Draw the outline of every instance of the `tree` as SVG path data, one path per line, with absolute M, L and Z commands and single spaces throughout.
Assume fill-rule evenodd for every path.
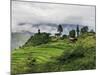
M 67 37 L 67 35 L 63 35 L 62 38 L 62 39 L 66 39 Z
M 94 33 L 96 32 L 92 29 L 91 28 L 90 33 Z
M 73 38 L 75 38 L 75 34 L 76 36 L 75 31 L 76 30 L 72 30 L 69 32 L 69 36 Z
M 40 34 L 40 29 L 38 29 L 38 34 Z
M 60 35 L 61 35 L 61 34 L 63 31 L 63 29 L 61 25 L 58 26 L 58 31 Z
M 84 33 L 88 32 L 88 26 L 83 26 L 85 27 L 81 28 L 81 33 Z
M 77 38 L 79 35 L 79 26 L 78 24 L 76 29 L 77 33 Z

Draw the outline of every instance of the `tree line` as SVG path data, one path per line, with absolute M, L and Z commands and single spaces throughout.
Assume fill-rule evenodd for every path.
M 88 26 L 85 26 L 80 29 L 78 24 L 75 31 L 73 28 L 70 32 L 69 30 L 69 36 L 75 38 L 77 36 L 78 38 L 80 34 L 82 34 L 87 33 L 89 29 L 88 30 Z M 58 35 L 60 36 L 62 34 L 63 30 L 63 29 L 62 25 L 58 25 L 58 33 L 59 31 Z M 94 32 L 94 31 L 93 30 L 93 32 Z
M 63 28 L 62 25 L 58 25 L 57 30 L 58 33 L 55 33 L 55 37 L 59 38 L 58 37 L 63 39 L 67 39 L 67 37 L 69 37 L 69 39 L 73 42 L 74 41 L 77 40 L 77 39 L 81 35 L 88 32 L 89 29 L 88 29 L 88 26 L 85 26 L 81 28 L 80 30 L 79 25 L 77 25 L 75 30 L 73 29 L 71 31 L 69 31 L 69 35 L 66 35 L 66 34 L 63 35 L 62 34 L 63 33 Z M 41 30 L 40 29 L 38 29 L 38 33 L 35 33 L 34 36 L 31 36 L 30 39 L 26 42 L 24 46 L 31 46 L 32 45 L 32 46 L 41 45 L 41 44 L 46 44 L 46 43 L 50 42 L 52 37 L 50 37 L 51 34 L 50 33 L 46 33 L 46 32 L 41 32 Z M 94 32 L 92 29 L 91 32 Z M 61 35 L 62 35 L 62 36 Z

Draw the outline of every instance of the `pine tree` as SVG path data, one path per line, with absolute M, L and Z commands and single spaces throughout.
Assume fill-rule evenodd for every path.
M 62 26 L 60 24 L 58 27 L 58 31 L 60 35 L 62 34 L 63 30 Z
M 79 26 L 78 24 L 76 30 L 77 34 L 77 38 L 79 35 Z

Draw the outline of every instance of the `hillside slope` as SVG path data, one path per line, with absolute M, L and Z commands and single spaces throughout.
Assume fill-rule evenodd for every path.
M 60 40 L 62 39 L 60 39 L 54 42 L 49 42 L 49 43 L 36 46 L 22 47 L 18 49 L 12 51 L 12 74 L 31 73 L 44 72 L 61 71 L 65 71 L 78 70 L 95 69 L 96 65 L 96 61 L 95 63 L 96 57 L 96 46 L 95 35 L 93 34 L 91 35 L 84 35 L 81 37 L 79 37 L 78 41 L 76 43 L 72 43 L 67 39 Z

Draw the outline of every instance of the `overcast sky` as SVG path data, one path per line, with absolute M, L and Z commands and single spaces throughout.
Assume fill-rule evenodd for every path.
M 37 32 L 37 25 L 40 24 L 42 24 L 38 27 L 42 30 L 41 31 L 51 32 L 52 33 L 57 31 L 55 31 L 56 27 L 54 26 L 49 24 L 56 24 L 54 25 L 65 24 L 74 24 L 85 25 L 90 26 L 94 28 L 95 28 L 95 7 L 93 6 L 86 6 L 72 5 L 58 4 L 44 3 L 28 2 L 12 1 L 12 32 L 19 32 L 26 31 L 33 32 Z M 47 25 L 48 24 L 50 25 Z

